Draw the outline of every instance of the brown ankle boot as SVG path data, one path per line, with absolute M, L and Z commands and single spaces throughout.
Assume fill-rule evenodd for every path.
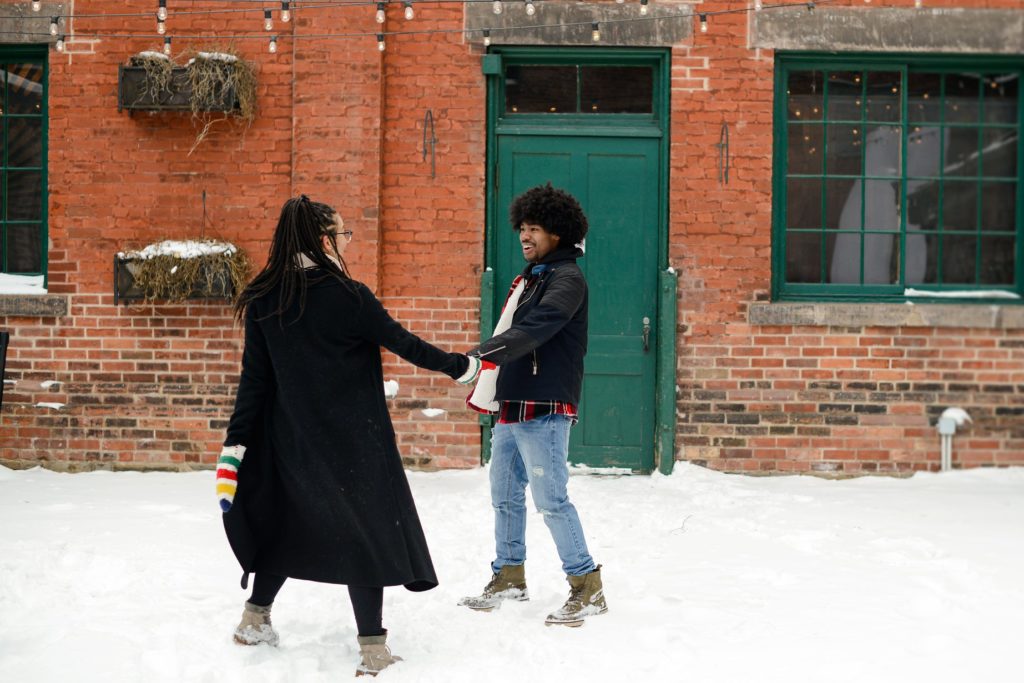
M 548 616 L 545 622 L 548 625 L 561 625 L 575 627 L 582 626 L 586 617 L 603 614 L 608 610 L 603 593 L 603 588 L 601 578 L 601 564 L 593 571 L 584 575 L 566 577 L 570 585 L 570 595 L 562 607 Z
M 376 676 L 380 671 L 397 662 L 402 661 L 401 657 L 393 655 L 386 644 L 387 634 L 373 636 L 356 636 L 360 648 L 361 662 L 356 671 L 356 677 L 365 675 Z
M 461 599 L 457 605 L 480 611 L 490 611 L 500 606 L 503 600 L 525 601 L 529 600 L 525 577 L 525 570 L 524 565 L 506 565 L 501 568 L 497 574 L 493 574 L 491 580 L 485 587 L 481 595 L 477 596 L 468 596 Z
M 279 636 L 272 626 L 270 616 L 270 606 L 265 607 L 256 605 L 246 601 L 241 621 L 234 633 L 234 641 L 241 645 L 257 645 L 261 643 L 266 643 L 272 646 L 277 646 L 279 642 Z

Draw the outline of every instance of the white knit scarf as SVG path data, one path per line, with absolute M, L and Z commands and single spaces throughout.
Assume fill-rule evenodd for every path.
M 482 371 L 473 391 L 467 401 L 467 405 L 478 412 L 489 413 L 494 413 L 498 411 L 500 405 L 495 401 L 496 385 L 500 367 L 488 367 Z M 492 335 L 496 336 L 508 330 L 511 326 L 513 317 L 521 297 L 525 289 L 526 279 L 521 276 L 517 276 Z

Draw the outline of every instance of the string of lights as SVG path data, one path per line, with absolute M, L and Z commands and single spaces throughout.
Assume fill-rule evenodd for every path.
M 609 25 L 645 21 L 659 21 L 697 18 L 699 31 L 704 35 L 709 31 L 709 17 L 799 7 L 805 7 L 810 13 L 819 5 L 834 3 L 838 0 L 811 0 L 792 3 L 765 4 L 762 0 L 755 0 L 751 6 L 695 13 L 691 7 L 678 12 L 665 12 L 650 16 L 648 9 L 649 0 L 639 0 L 639 16 L 606 18 L 599 21 L 560 22 L 556 24 L 535 23 L 480 29 L 453 28 L 449 29 L 384 30 L 335 33 L 270 35 L 268 51 L 276 54 L 279 41 L 289 39 L 338 39 L 375 37 L 379 51 L 385 51 L 387 36 L 462 34 L 467 35 L 480 34 L 485 47 L 491 45 L 491 33 L 590 26 L 593 43 L 601 42 L 601 24 Z M 503 13 L 510 1 L 492 0 L 342 0 L 334 2 L 280 2 L 277 11 L 281 21 L 288 24 L 293 10 L 321 9 L 344 7 L 371 7 L 375 9 L 375 22 L 382 25 L 386 22 L 388 5 L 402 3 L 404 20 L 411 21 L 415 18 L 414 4 L 434 4 L 455 2 L 461 4 L 489 2 L 495 15 Z M 209 34 L 174 35 L 178 40 L 268 40 L 267 33 L 273 31 L 273 10 L 267 6 L 267 0 L 221 0 L 226 3 L 260 5 L 256 7 L 229 9 L 174 10 L 173 15 L 184 15 L 259 12 L 263 15 L 263 33 Z M 75 19 L 154 16 L 148 12 L 129 13 L 69 14 L 51 16 L 48 36 L 57 38 L 55 50 L 64 51 L 67 35 L 59 33 L 61 19 Z M 170 55 L 172 36 L 167 35 L 166 23 L 169 15 L 166 0 L 157 0 L 156 35 L 163 38 L 163 52 Z M 108 33 L 76 30 L 73 37 L 87 39 L 110 38 L 153 38 L 151 33 Z M 536 4 L 542 0 L 523 0 L 525 16 L 537 16 Z M 0 34 L 43 35 L 47 34 L 0 30 Z M 41 11 L 41 3 L 32 2 L 32 10 Z M 923 7 L 922 0 L 914 0 L 914 7 Z M 26 19 L 22 16 L 1 18 Z M 620 5 L 626 0 L 615 0 Z

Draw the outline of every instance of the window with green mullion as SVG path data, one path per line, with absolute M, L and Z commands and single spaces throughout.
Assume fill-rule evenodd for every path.
M 777 105 L 774 241 L 781 258 L 776 259 L 775 290 L 777 297 L 903 298 L 907 290 L 994 290 L 1021 293 L 1020 81 L 1022 68 L 973 63 L 938 65 L 928 60 L 803 60 L 781 56 L 776 92 L 783 101 Z
M 45 274 L 46 258 L 46 158 L 45 47 L 0 46 L 0 169 L 0 272 L 33 275 Z

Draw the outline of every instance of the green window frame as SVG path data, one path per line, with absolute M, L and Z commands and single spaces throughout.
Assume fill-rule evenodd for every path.
M 1024 147 L 1019 136 L 1024 125 L 1024 59 L 1014 57 L 782 54 L 776 55 L 773 166 L 772 288 L 774 300 L 803 300 L 1020 302 L 1024 292 Z
M 0 45 L 0 273 L 22 275 L 47 275 L 48 220 L 47 159 L 48 139 L 48 49 L 46 45 Z

